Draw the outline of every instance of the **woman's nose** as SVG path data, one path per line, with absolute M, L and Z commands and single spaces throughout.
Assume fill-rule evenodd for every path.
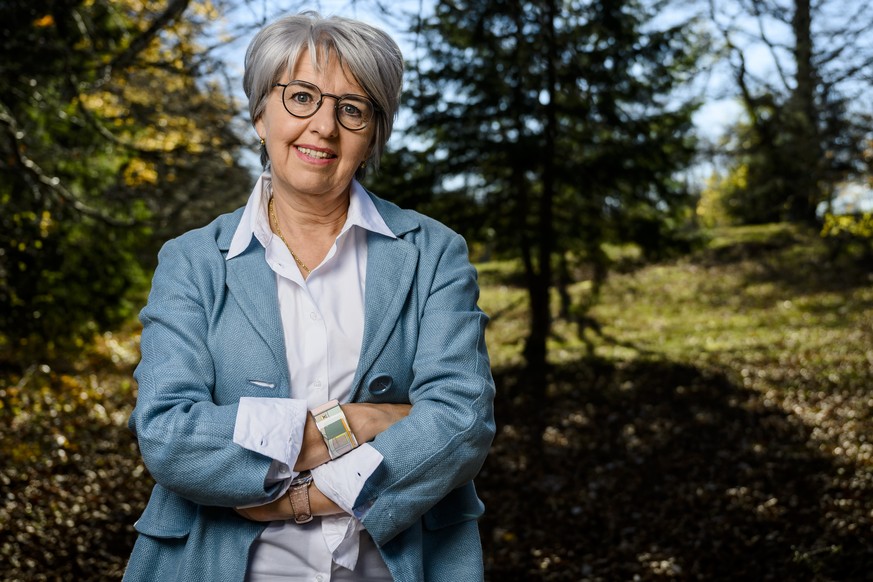
M 328 97 L 324 97 L 322 104 L 316 112 L 310 119 L 310 129 L 324 136 L 334 136 L 338 133 L 339 124 L 336 115 L 334 100 Z

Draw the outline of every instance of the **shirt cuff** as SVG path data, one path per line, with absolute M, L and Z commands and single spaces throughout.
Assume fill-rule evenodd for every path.
M 264 455 L 274 461 L 266 478 L 271 479 L 294 476 L 293 469 L 302 446 L 305 425 L 308 413 L 307 401 L 300 399 L 244 397 L 240 399 L 234 430 L 233 442 L 246 449 Z
M 346 454 L 312 469 L 313 479 L 320 492 L 330 499 L 347 513 L 363 519 L 353 513 L 353 506 L 367 480 L 383 461 L 383 455 L 370 445 L 365 443 Z

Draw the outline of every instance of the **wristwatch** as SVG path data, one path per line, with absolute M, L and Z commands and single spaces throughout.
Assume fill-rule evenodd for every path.
M 311 411 L 314 421 L 326 444 L 331 459 L 335 459 L 356 448 L 358 443 L 350 427 L 347 419 L 338 401 L 334 399 L 322 405 Z
M 297 524 L 304 524 L 312 521 L 313 517 L 310 506 L 309 487 L 313 479 L 310 471 L 303 471 L 296 476 L 291 482 L 287 495 L 291 503 L 294 516 L 294 522 Z

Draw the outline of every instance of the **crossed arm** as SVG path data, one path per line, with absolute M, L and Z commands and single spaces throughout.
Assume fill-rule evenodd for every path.
M 352 403 L 341 406 L 353 432 L 360 443 L 371 441 L 378 434 L 408 415 L 411 408 L 409 404 L 397 404 Z M 307 415 L 302 447 L 294 468 L 297 472 L 311 469 L 330 460 L 328 449 L 312 417 Z M 283 495 L 271 502 L 260 506 L 235 509 L 238 513 L 251 520 L 260 521 L 289 520 L 294 516 L 288 495 Z M 313 515 L 322 516 L 343 513 L 342 509 L 319 490 L 314 482 L 309 488 L 310 507 Z

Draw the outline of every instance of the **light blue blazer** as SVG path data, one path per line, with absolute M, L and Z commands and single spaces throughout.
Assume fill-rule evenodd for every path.
M 241 518 L 231 507 L 271 501 L 279 492 L 264 485 L 271 459 L 232 443 L 239 397 L 288 397 L 289 379 L 277 299 L 276 278 L 265 262 L 263 247 L 254 239 L 246 251 L 230 260 L 224 259 L 242 214 L 242 209 L 168 242 L 161 251 L 147 306 L 142 310 L 142 360 L 134 373 L 140 388 L 130 423 L 146 466 L 157 483 L 136 528 L 139 533 L 124 580 L 160 581 L 191 580 L 242 582 L 251 545 L 266 525 Z M 369 233 L 363 345 L 352 390 L 352 401 L 413 403 L 412 414 L 378 436 L 371 444 L 384 455 L 383 463 L 366 484 L 355 506 L 371 505 L 363 521 L 396 581 L 475 581 L 484 578 L 477 519 L 484 510 L 471 481 L 484 462 L 495 431 L 493 408 L 494 387 L 484 336 L 487 317 L 477 306 L 478 284 L 463 238 L 438 222 L 371 196 L 377 209 L 397 239 Z

